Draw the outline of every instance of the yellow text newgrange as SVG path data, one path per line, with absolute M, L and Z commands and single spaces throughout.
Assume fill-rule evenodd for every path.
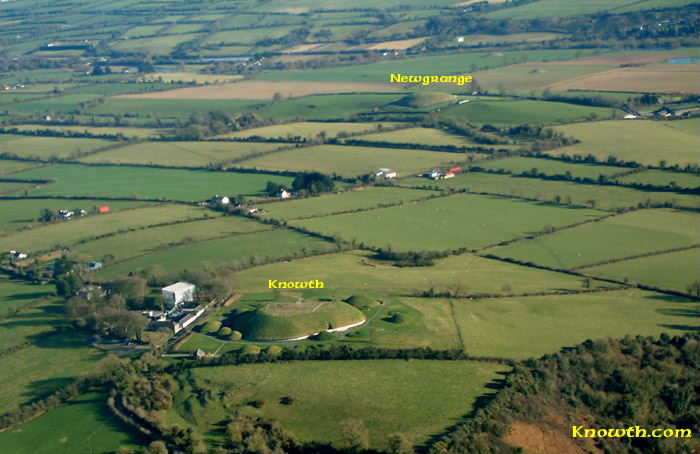
M 427 86 L 433 83 L 453 83 L 461 86 L 473 82 L 473 76 L 469 75 L 444 75 L 440 76 L 436 75 L 417 75 L 393 74 L 390 75 L 390 83 L 420 83 Z

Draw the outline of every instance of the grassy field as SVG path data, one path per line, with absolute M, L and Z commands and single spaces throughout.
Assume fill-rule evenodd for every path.
M 206 167 L 210 164 L 221 163 L 253 154 L 268 151 L 284 145 L 276 143 L 245 143 L 223 142 L 144 142 L 99 153 L 80 159 L 79 162 L 94 163 L 127 164 L 160 165 L 171 167 Z
M 44 165 L 31 162 L 27 162 L 8 160 L 0 159 L 0 175 L 7 176 L 18 172 L 27 170 Z
M 663 332 L 678 334 L 691 330 L 697 330 L 698 304 L 691 300 L 638 290 L 620 290 L 583 295 L 529 297 L 525 298 L 488 299 L 476 301 L 462 300 L 454 302 L 456 317 L 465 341 L 466 351 L 471 354 L 522 359 L 559 351 L 562 347 L 571 347 L 586 340 L 609 336 L 619 338 L 628 335 L 657 335 Z
M 155 81 L 162 81 L 167 83 L 178 82 L 205 84 L 213 83 L 217 84 L 239 80 L 244 76 L 236 75 L 206 74 L 201 74 L 194 72 L 156 72 L 154 73 L 149 73 L 143 77 L 144 80 Z
M 158 138 L 160 133 L 165 131 L 164 129 L 125 127 L 105 127 L 83 126 L 50 125 L 34 124 L 19 125 L 11 127 L 16 128 L 21 131 L 39 131 L 47 130 L 72 133 L 87 133 L 95 135 L 111 135 L 122 134 L 127 137 L 141 139 Z
M 129 232 L 76 245 L 72 249 L 96 260 L 102 261 L 107 265 L 134 257 L 155 252 L 169 247 L 202 241 L 210 239 L 271 228 L 259 223 L 242 218 L 227 216 L 207 220 L 184 223 Z
M 497 197 L 474 195 L 458 195 L 449 197 L 362 213 L 354 213 L 314 219 L 295 221 L 291 224 L 313 230 L 378 247 L 391 247 L 397 250 L 441 250 L 463 247 L 478 248 L 520 236 L 540 232 L 546 225 L 559 226 L 597 218 L 602 214 L 598 211 L 586 209 L 572 209 Z
M 172 117 L 188 117 L 195 113 L 203 114 L 211 111 L 222 110 L 234 112 L 244 112 L 259 107 L 261 103 L 248 100 L 218 99 L 210 100 L 152 99 L 110 98 L 103 104 L 89 111 L 94 114 L 107 115 L 123 115 L 136 113 L 141 116 Z
M 69 201 L 58 199 L 6 199 L 0 201 L 0 234 L 32 226 L 39 223 L 38 219 L 40 215 L 41 210 L 47 208 L 56 211 L 63 209 L 70 209 L 81 208 L 88 212 L 100 206 L 108 205 L 111 211 L 118 211 L 124 209 L 133 208 L 144 205 L 144 202 L 134 202 L 103 200 L 96 199 L 92 200 L 83 200 Z
M 456 54 L 422 57 L 418 57 L 360 65 L 299 71 L 272 72 L 263 76 L 263 80 L 278 81 L 287 80 L 314 81 L 389 82 L 391 73 L 414 74 L 435 74 L 438 68 L 441 75 L 456 74 L 513 63 L 524 60 L 532 62 L 570 59 L 577 55 L 581 56 L 590 55 L 593 51 L 566 49 L 547 50 L 488 52 L 468 52 Z
M 354 122 L 296 122 L 286 124 L 274 125 L 261 127 L 239 131 L 223 135 L 218 137 L 229 138 L 247 138 L 255 136 L 278 139 L 284 139 L 288 140 L 297 137 L 308 139 L 315 139 L 319 134 L 323 133 L 328 138 L 335 138 L 340 133 L 357 133 L 372 132 L 382 128 L 391 128 L 399 124 L 398 123 L 386 122 L 368 123 Z
M 630 281 L 654 287 L 684 292 L 688 291 L 688 286 L 698 281 L 697 271 L 700 266 L 699 252 L 697 248 L 684 251 L 663 254 L 630 260 L 594 267 L 581 269 L 582 272 L 592 275 Z
M 141 52 L 153 54 L 167 54 L 174 50 L 176 46 L 186 41 L 189 41 L 202 36 L 201 34 L 182 34 L 178 35 L 166 35 L 154 37 L 122 40 L 109 46 L 115 51 L 122 52 Z
M 318 171 L 329 174 L 336 173 L 346 177 L 355 177 L 359 175 L 371 173 L 380 168 L 390 168 L 396 171 L 401 176 L 429 171 L 431 168 L 454 164 L 463 164 L 467 159 L 467 155 L 463 153 L 440 152 L 420 150 L 330 145 L 319 145 L 310 147 L 284 151 L 242 161 L 236 164 L 242 167 L 276 171 Z M 474 152 L 473 156 L 482 156 Z
M 467 146 L 473 146 L 477 145 L 466 137 L 450 134 L 444 131 L 436 129 L 419 127 L 387 132 L 382 132 L 363 136 L 358 139 L 376 142 L 399 143 L 409 143 L 427 145 L 440 145 Z
M 61 196 L 114 197 L 172 199 L 190 202 L 208 199 L 216 194 L 243 195 L 257 195 L 263 191 L 268 180 L 290 185 L 292 178 L 273 175 L 237 173 L 229 172 L 195 171 L 180 169 L 160 169 L 152 168 L 88 166 L 78 165 L 56 165 L 53 166 L 16 174 L 16 178 L 39 179 L 57 179 L 57 183 L 31 190 L 29 195 L 38 196 L 56 195 Z M 183 185 L 182 181 L 187 181 L 187 185 Z
M 467 188 L 472 191 L 535 198 L 541 200 L 551 201 L 558 196 L 562 202 L 569 202 L 581 206 L 590 205 L 589 201 L 594 201 L 596 207 L 603 209 L 613 209 L 637 206 L 649 202 L 655 204 L 673 203 L 678 206 L 697 208 L 700 203 L 700 199 L 694 195 L 687 195 L 664 192 L 643 191 L 620 187 L 592 185 L 587 185 L 561 181 L 549 181 L 533 178 L 525 178 L 479 173 L 468 173 L 449 180 L 434 181 L 423 178 L 410 178 L 400 181 L 404 184 L 457 189 Z
M 584 14 L 589 14 L 601 11 L 608 11 L 613 14 L 618 12 L 636 10 L 650 9 L 656 7 L 673 7 L 691 4 L 693 0 L 667 0 L 648 2 L 650 1 L 620 0 L 601 0 L 589 1 L 582 4 L 578 3 L 574 3 L 564 0 L 540 0 L 528 4 L 487 13 L 486 17 L 497 19 L 505 19 L 509 18 L 526 19 L 533 18 L 566 16 Z
M 322 240 L 310 237 L 285 229 L 276 230 L 232 237 L 200 243 L 189 244 L 159 251 L 108 267 L 94 274 L 94 280 L 109 280 L 133 271 L 159 265 L 167 272 L 175 272 L 185 269 L 192 269 L 196 267 L 219 266 L 245 267 L 254 265 L 267 260 L 275 260 L 287 257 L 330 251 L 334 248 L 333 244 Z
M 577 65 L 573 66 L 539 64 L 535 63 L 523 63 L 477 72 L 474 77 L 482 87 L 490 91 L 496 91 L 502 88 L 508 91 L 523 92 L 542 89 L 551 84 L 569 79 L 607 70 L 610 66 Z
M 619 173 L 623 170 L 618 167 L 577 163 L 568 163 L 560 161 L 544 159 L 521 157 L 511 158 L 501 159 L 479 163 L 478 166 L 490 170 L 498 170 L 502 169 L 510 172 L 514 174 L 518 174 L 536 169 L 538 173 L 544 173 L 548 175 L 564 175 L 570 173 L 573 178 L 591 178 L 596 179 L 600 175 L 605 175 L 607 176 Z
M 7 454 L 21 452 L 29 454 L 67 454 L 79 452 L 95 454 L 106 454 L 114 452 L 123 446 L 135 449 L 146 444 L 146 440 L 134 435 L 111 413 L 106 404 L 107 394 L 100 392 L 90 392 L 75 399 L 16 429 L 0 433 L 0 453 Z
M 570 268 L 662 250 L 690 246 L 698 243 L 698 214 L 664 209 L 650 209 L 637 211 L 609 218 L 604 220 L 502 247 L 490 249 L 488 253 L 557 268 Z M 584 243 L 587 247 L 575 247 Z
M 46 160 L 56 158 L 73 158 L 94 150 L 110 145 L 109 141 L 98 139 L 61 138 L 47 137 L 36 137 L 6 134 L 0 135 L 0 152 L 5 153 L 11 156 L 17 156 L 23 158 Z
M 379 360 L 375 361 L 332 361 L 277 364 L 263 364 L 193 369 L 192 376 L 198 385 L 233 392 L 228 401 L 231 406 L 239 408 L 245 413 L 273 418 L 304 441 L 337 442 L 340 437 L 340 422 L 347 419 L 360 419 L 369 432 L 372 447 L 385 448 L 386 438 L 390 433 L 401 432 L 411 436 L 415 444 L 425 442 L 430 435 L 441 432 L 470 412 L 477 398 L 487 392 L 486 384 L 508 370 L 505 366 L 470 362 L 406 361 Z M 195 398 L 190 398 L 194 407 L 189 416 L 181 409 L 183 416 L 205 421 L 199 428 L 203 432 L 211 432 L 214 420 L 220 419 L 221 408 L 197 406 Z M 259 411 L 246 406 L 244 403 L 258 398 L 265 403 Z M 295 401 L 292 406 L 280 405 L 279 398 L 291 394 Z
M 29 253 L 73 245 L 79 241 L 109 233 L 141 228 L 151 225 L 180 220 L 199 218 L 214 215 L 209 211 L 198 207 L 185 205 L 159 205 L 148 207 L 119 211 L 113 213 L 93 215 L 82 218 L 52 222 L 26 230 L 0 237 L 0 250 L 13 249 Z
M 661 64 L 638 67 L 629 67 L 617 68 L 607 71 L 569 80 L 554 83 L 549 86 L 552 90 L 601 90 L 658 93 L 693 93 L 697 94 L 700 90 L 695 83 L 700 75 L 697 64 Z
M 96 363 L 103 355 L 100 351 L 89 346 L 87 338 L 67 334 L 65 335 L 43 336 L 35 343 L 10 354 L 0 358 L 0 412 L 4 413 L 14 406 L 47 396 L 57 389 L 72 383 L 75 378 L 92 371 Z
M 696 174 L 666 171 L 654 169 L 652 169 L 624 176 L 617 178 L 617 181 L 624 183 L 643 184 L 649 184 L 658 186 L 675 185 L 682 188 L 697 188 L 700 184 L 700 175 Z
M 0 194 L 5 195 L 9 194 L 14 195 L 34 187 L 36 186 L 32 184 L 24 182 L 25 183 L 19 182 L 0 182 Z
M 388 186 L 390 187 L 371 187 L 360 190 L 345 191 L 338 194 L 330 194 L 317 197 L 302 199 L 293 199 L 286 201 L 265 204 L 260 207 L 265 211 L 261 216 L 279 219 L 294 219 L 315 216 L 319 216 L 359 209 L 376 207 L 427 198 L 438 193 L 434 191 L 407 189 Z
M 65 309 L 65 302 L 60 298 L 43 295 L 48 292 L 53 292 L 53 285 L 32 285 L 33 288 L 17 289 L 17 285 L 7 284 L 14 294 L 2 296 L 3 308 L 9 310 L 1 315 L 6 317 L 0 320 L 0 331 L 3 335 L 0 339 L 0 351 L 21 345 L 36 340 L 37 336 L 44 335 L 54 329 L 65 324 L 62 316 Z M 17 311 L 8 311 L 13 307 L 6 303 L 13 304 Z M 5 281 L 1 282 L 6 285 Z
M 697 163 L 697 153 L 698 131 L 683 131 L 679 129 L 670 127 L 661 122 L 647 121 L 626 121 L 607 121 L 558 126 L 556 130 L 568 136 L 572 136 L 580 140 L 580 144 L 551 151 L 548 153 L 555 155 L 591 154 L 604 160 L 613 155 L 620 160 L 633 161 L 646 165 L 659 165 L 659 161 L 664 161 L 669 165 L 677 164 L 682 165 Z M 614 142 L 608 139 L 615 136 Z
M 0 317 L 15 313 L 15 311 L 19 310 L 25 306 L 45 297 L 52 296 L 55 290 L 52 285 L 38 287 L 26 281 L 13 279 L 5 275 L 0 275 Z M 0 322 L 1 327 L 3 322 Z
M 500 124 L 552 124 L 563 123 L 592 118 L 610 118 L 614 113 L 613 109 L 597 107 L 590 107 L 557 102 L 522 100 L 481 101 L 477 99 L 471 102 L 445 109 L 438 114 L 438 118 L 479 123 Z
M 301 120 L 326 120 L 333 119 L 346 120 L 359 113 L 369 112 L 374 108 L 380 107 L 401 97 L 401 93 L 373 93 L 365 94 L 317 95 L 285 100 L 268 106 L 256 112 L 260 116 L 274 119 L 278 121 Z
M 376 293 L 383 295 L 411 295 L 434 288 L 437 293 L 450 290 L 466 294 L 494 294 L 525 293 L 563 289 L 581 289 L 581 279 L 570 275 L 514 265 L 469 254 L 449 257 L 435 261 L 435 266 L 399 268 L 390 263 L 373 260 L 371 252 L 353 251 L 260 266 L 239 272 L 236 279 L 239 291 L 245 293 L 267 291 L 268 279 L 275 278 L 282 280 L 307 280 L 311 278 L 325 281 L 331 294 L 344 298 L 353 294 Z

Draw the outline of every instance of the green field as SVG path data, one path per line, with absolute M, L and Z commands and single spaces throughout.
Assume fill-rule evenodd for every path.
M 490 91 L 522 92 L 526 93 L 532 90 L 540 90 L 553 83 L 610 69 L 610 66 L 566 65 L 538 65 L 534 63 L 525 63 L 492 69 L 475 73 L 474 77 L 482 87 Z
M 175 221 L 214 216 L 210 211 L 198 207 L 186 205 L 158 205 L 148 207 L 119 211 L 113 213 L 92 215 L 76 219 L 56 221 L 31 229 L 13 233 L 0 238 L 0 250 L 13 249 L 28 253 L 32 253 L 60 247 L 72 246 L 79 241 L 105 234 L 141 228 L 152 225 Z
M 411 436 L 415 444 L 424 443 L 431 434 L 441 432 L 471 412 L 476 399 L 487 392 L 486 384 L 509 369 L 505 366 L 491 364 L 464 362 L 378 360 L 374 361 L 334 361 L 244 365 L 193 369 L 192 376 L 198 386 L 233 392 L 231 397 L 226 399 L 231 407 L 238 408 L 245 413 L 273 418 L 304 441 L 337 442 L 340 437 L 340 422 L 347 419 L 360 419 L 369 431 L 371 446 L 384 449 L 387 435 L 400 431 Z M 204 407 L 196 405 L 196 399 L 189 399 L 193 405 L 189 416 L 184 408 L 180 410 L 182 417 L 198 419 L 200 431 L 210 434 L 214 422 L 221 419 L 221 405 L 217 404 Z M 247 407 L 243 403 L 258 399 L 265 402 L 260 410 Z M 294 396 L 294 404 L 287 406 L 279 404 L 279 398 L 288 395 Z
M 0 175 L 7 176 L 15 173 L 37 167 L 44 164 L 39 164 L 31 162 L 27 162 L 8 160 L 0 159 Z
M 70 334 L 53 336 L 43 335 L 33 344 L 0 358 L 0 413 L 4 413 L 17 405 L 46 397 L 56 390 L 73 382 L 75 378 L 88 373 L 94 370 L 95 364 L 103 356 L 100 351 L 89 346 L 88 339 L 82 336 Z
M 195 113 L 203 114 L 211 111 L 222 110 L 232 112 L 244 112 L 260 106 L 260 103 L 247 100 L 222 99 L 207 100 L 185 99 L 155 99 L 133 98 L 110 98 L 103 104 L 89 111 L 94 114 L 105 115 L 132 115 L 136 113 L 141 116 L 172 117 L 188 117 Z
M 589 0 L 583 3 L 564 0 L 541 0 L 520 6 L 487 13 L 486 17 L 497 19 L 515 18 L 520 19 L 566 16 L 584 14 L 590 14 L 602 11 L 607 11 L 614 14 L 619 12 L 658 8 L 664 7 L 669 8 L 691 4 L 694 0 L 653 0 L 649 1 L 621 0 Z
M 691 300 L 639 290 L 619 290 L 583 295 L 529 297 L 525 298 L 485 299 L 476 301 L 462 300 L 454 302 L 457 321 L 464 338 L 466 351 L 471 354 L 522 359 L 559 351 L 562 347 L 570 347 L 589 339 L 608 337 L 620 338 L 626 335 L 657 335 L 663 332 L 678 334 L 691 330 L 697 330 L 698 304 Z
M 466 137 L 450 134 L 444 131 L 436 129 L 418 127 L 388 132 L 384 132 L 366 135 L 357 139 L 376 142 L 399 143 L 408 143 L 426 145 L 450 145 L 460 147 L 476 146 L 477 144 Z
M 182 34 L 178 35 L 166 35 L 148 38 L 122 40 L 110 46 L 113 50 L 120 52 L 142 52 L 156 54 L 166 54 L 172 51 L 179 44 L 204 36 L 199 34 Z
M 637 184 L 661 186 L 675 185 L 681 188 L 697 188 L 700 184 L 700 175 L 696 174 L 666 171 L 654 169 L 650 169 L 641 172 L 635 173 L 617 178 L 617 181 L 627 184 Z
M 576 145 L 548 152 L 554 155 L 572 155 L 576 154 L 585 155 L 591 154 L 602 160 L 606 159 L 610 156 L 615 156 L 618 160 L 634 161 L 644 165 L 658 165 L 662 160 L 669 165 L 677 164 L 681 166 L 688 164 L 697 164 L 697 147 L 699 131 L 686 131 L 668 126 L 662 122 L 634 120 L 636 121 L 622 120 L 624 121 L 607 121 L 561 126 L 554 128 L 560 132 L 578 139 L 582 142 Z M 609 138 L 615 136 L 615 141 Z
M 346 177 L 353 177 L 374 172 L 380 168 L 390 168 L 398 172 L 399 176 L 425 172 L 432 168 L 454 164 L 463 164 L 467 159 L 467 155 L 463 153 L 439 152 L 435 151 L 330 145 L 320 145 L 309 147 L 283 151 L 239 162 L 236 166 L 275 171 L 317 171 L 329 174 L 336 173 Z M 470 156 L 482 156 L 477 153 Z
M 94 101 L 100 96 L 93 94 L 66 94 L 66 95 L 44 99 L 34 100 L 12 105 L 10 110 L 6 105 L 3 110 L 8 110 L 14 113 L 17 112 L 23 113 L 32 112 L 54 112 L 77 113 L 81 104 Z
M 318 95 L 289 99 L 271 105 L 256 112 L 258 116 L 272 118 L 278 121 L 303 120 L 323 120 L 336 119 L 343 120 L 348 119 L 357 114 L 370 112 L 374 108 L 378 108 L 401 97 L 401 93 L 386 94 L 382 93 L 373 93 L 369 94 L 348 94 Z
M 700 266 L 700 252 L 697 248 L 684 251 L 668 253 L 608 264 L 595 267 L 581 269 L 580 271 L 591 275 L 630 281 L 654 287 L 684 292 L 688 292 L 688 286 L 698 281 L 697 271 Z
M 582 106 L 558 102 L 523 100 L 480 101 L 478 98 L 473 101 L 443 110 L 438 114 L 438 118 L 478 123 L 502 125 L 529 124 L 551 124 L 564 123 L 594 118 L 609 118 L 615 114 L 615 110 L 607 108 Z
M 697 208 L 700 202 L 700 198 L 694 195 L 665 192 L 642 191 L 629 188 L 576 183 L 561 181 L 547 181 L 535 178 L 512 177 L 507 175 L 499 175 L 479 173 L 468 173 L 449 180 L 434 181 L 423 178 L 408 178 L 400 182 L 407 185 L 438 187 L 437 188 L 466 189 L 476 192 L 486 192 L 496 194 L 504 194 L 532 198 L 540 200 L 551 201 L 558 197 L 563 202 L 582 206 L 587 205 L 592 201 L 597 208 L 612 210 L 619 208 L 636 207 L 640 204 L 650 203 L 655 204 L 671 203 L 678 206 Z
M 239 291 L 244 293 L 268 291 L 268 279 L 299 280 L 318 279 L 324 281 L 331 294 L 344 298 L 356 293 L 377 293 L 383 295 L 411 295 L 434 288 L 436 292 L 453 291 L 471 295 L 487 293 L 491 294 L 526 293 L 564 289 L 581 289 L 581 279 L 570 275 L 515 265 L 470 254 L 464 254 L 436 260 L 434 266 L 398 268 L 390 263 L 374 260 L 370 252 L 354 251 L 260 266 L 239 272 L 236 279 Z
M 589 224 L 543 236 L 530 240 L 488 250 L 488 253 L 551 267 L 568 269 L 651 252 L 689 246 L 698 243 L 698 217 L 696 213 L 663 209 L 637 211 L 605 219 L 599 222 Z
M 107 394 L 102 392 L 91 392 L 77 398 L 18 428 L 0 434 L 0 453 L 9 454 L 20 452 L 31 454 L 68 454 L 80 452 L 95 454 L 106 454 L 114 452 L 123 446 L 135 449 L 146 444 L 146 441 L 135 435 L 111 413 L 106 404 Z
M 122 134 L 127 137 L 142 139 L 155 138 L 159 137 L 160 133 L 165 131 L 164 129 L 125 127 L 106 127 L 84 126 L 65 126 L 33 124 L 20 125 L 12 126 L 12 128 L 16 128 L 21 131 L 41 131 L 48 130 L 60 132 L 75 133 L 86 133 L 94 135 L 111 135 Z
M 354 210 L 367 209 L 384 205 L 392 205 L 430 197 L 439 193 L 435 191 L 418 190 L 393 187 L 370 187 L 359 190 L 344 191 L 338 194 L 330 194 L 311 198 L 297 199 L 265 204 L 259 207 L 264 211 L 260 216 L 278 219 L 294 219 L 319 216 Z
M 6 134 L 0 134 L 0 153 L 18 157 L 45 160 L 59 158 L 63 159 L 70 158 L 74 158 L 86 153 L 108 146 L 112 143 L 106 140 L 96 139 L 62 138 L 46 137 L 36 137 Z
M 275 149 L 285 144 L 273 143 L 209 142 L 144 142 L 99 153 L 80 159 L 79 162 L 92 163 L 129 164 L 156 165 L 171 167 L 206 167 L 211 164 L 219 164 L 231 160 Z
M 0 351 L 15 347 L 28 342 L 36 341 L 37 337 L 44 335 L 52 330 L 65 324 L 62 316 L 65 309 L 65 303 L 61 298 L 52 297 L 54 288 L 52 284 L 43 286 L 34 284 L 29 288 L 21 289 L 2 281 L 3 285 L 8 285 L 13 294 L 3 296 L 3 308 L 9 310 L 1 314 L 5 317 L 0 320 L 0 331 L 2 335 L 0 339 Z M 9 311 L 14 306 L 18 311 Z M 43 295 L 51 291 L 49 296 Z
M 28 227 L 39 223 L 38 219 L 42 209 L 47 208 L 56 211 L 62 209 L 73 210 L 81 208 L 88 212 L 98 207 L 106 205 L 109 206 L 111 211 L 116 211 L 143 206 L 145 202 L 133 202 L 92 199 L 88 200 L 78 200 L 70 201 L 58 199 L 5 199 L 0 201 L 0 232 L 8 232 Z
M 0 195 L 14 195 L 22 191 L 35 187 L 35 185 L 30 183 L 22 182 L 0 182 Z
M 190 202 L 208 199 L 216 194 L 245 195 L 256 195 L 263 191 L 268 180 L 290 185 L 292 178 L 273 175 L 224 172 L 200 171 L 110 166 L 56 165 L 53 166 L 16 174 L 15 178 L 40 179 L 57 179 L 57 183 L 31 190 L 29 195 L 36 196 L 56 195 L 62 196 L 113 197 L 173 199 Z
M 353 240 L 377 247 L 390 247 L 397 250 L 443 250 L 464 247 L 477 248 L 541 231 L 547 225 L 560 226 L 600 217 L 602 213 L 594 210 L 565 208 L 504 198 L 468 194 L 459 195 L 362 213 L 355 213 L 291 222 L 295 225 L 342 238 L 347 241 Z
M 173 246 L 197 242 L 215 238 L 230 236 L 271 228 L 262 224 L 242 218 L 227 216 L 208 220 L 198 221 L 145 229 L 124 233 L 79 244 L 71 248 L 71 249 L 95 260 L 100 260 L 107 265 L 134 257 L 156 252 Z
M 335 246 L 331 243 L 285 229 L 236 236 L 200 243 L 189 244 L 159 251 L 108 267 L 94 274 L 95 280 L 109 280 L 133 271 L 159 265 L 167 272 L 176 272 L 186 269 L 209 266 L 228 266 L 236 268 L 248 267 L 269 260 L 278 260 L 289 257 L 331 251 Z
M 35 302 L 39 299 L 54 295 L 55 288 L 51 285 L 39 287 L 23 280 L 11 279 L 8 276 L 0 275 L 0 317 L 4 317 L 11 314 L 27 305 Z M 0 345 L 5 341 L 11 341 L 14 339 L 0 339 Z M 1 327 L 3 322 L 0 322 Z
M 323 133 L 327 139 L 337 137 L 339 133 L 354 134 L 360 133 L 373 132 L 383 128 L 392 128 L 398 125 L 398 123 L 386 122 L 368 123 L 356 122 L 296 122 L 285 124 L 266 126 L 234 132 L 216 137 L 229 138 L 247 138 L 256 136 L 276 139 L 291 140 L 296 137 L 304 139 L 313 139 L 317 138 L 319 134 Z
M 569 163 L 555 160 L 521 157 L 516 157 L 483 162 L 479 163 L 478 166 L 488 170 L 504 170 L 514 174 L 519 174 L 525 172 L 530 172 L 536 169 L 536 173 L 543 173 L 549 175 L 565 175 L 568 173 L 574 178 L 588 178 L 597 179 L 599 175 L 603 175 L 607 176 L 619 173 L 625 170 L 618 167 L 577 163 Z

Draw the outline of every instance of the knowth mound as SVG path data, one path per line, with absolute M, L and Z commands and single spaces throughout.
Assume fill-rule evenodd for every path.
M 306 302 L 287 303 L 275 302 L 266 304 L 258 308 L 240 313 L 235 315 L 229 324 L 233 329 L 241 332 L 246 339 L 255 340 L 273 340 L 302 339 L 326 331 L 342 331 L 347 328 L 363 323 L 366 317 L 357 309 L 348 304 L 341 302 L 330 302 L 304 301 Z

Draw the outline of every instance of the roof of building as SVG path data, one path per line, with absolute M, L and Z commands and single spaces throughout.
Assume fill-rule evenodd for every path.
M 176 293 L 181 292 L 192 289 L 196 286 L 195 285 L 187 282 L 178 282 L 163 288 L 162 290 Z

